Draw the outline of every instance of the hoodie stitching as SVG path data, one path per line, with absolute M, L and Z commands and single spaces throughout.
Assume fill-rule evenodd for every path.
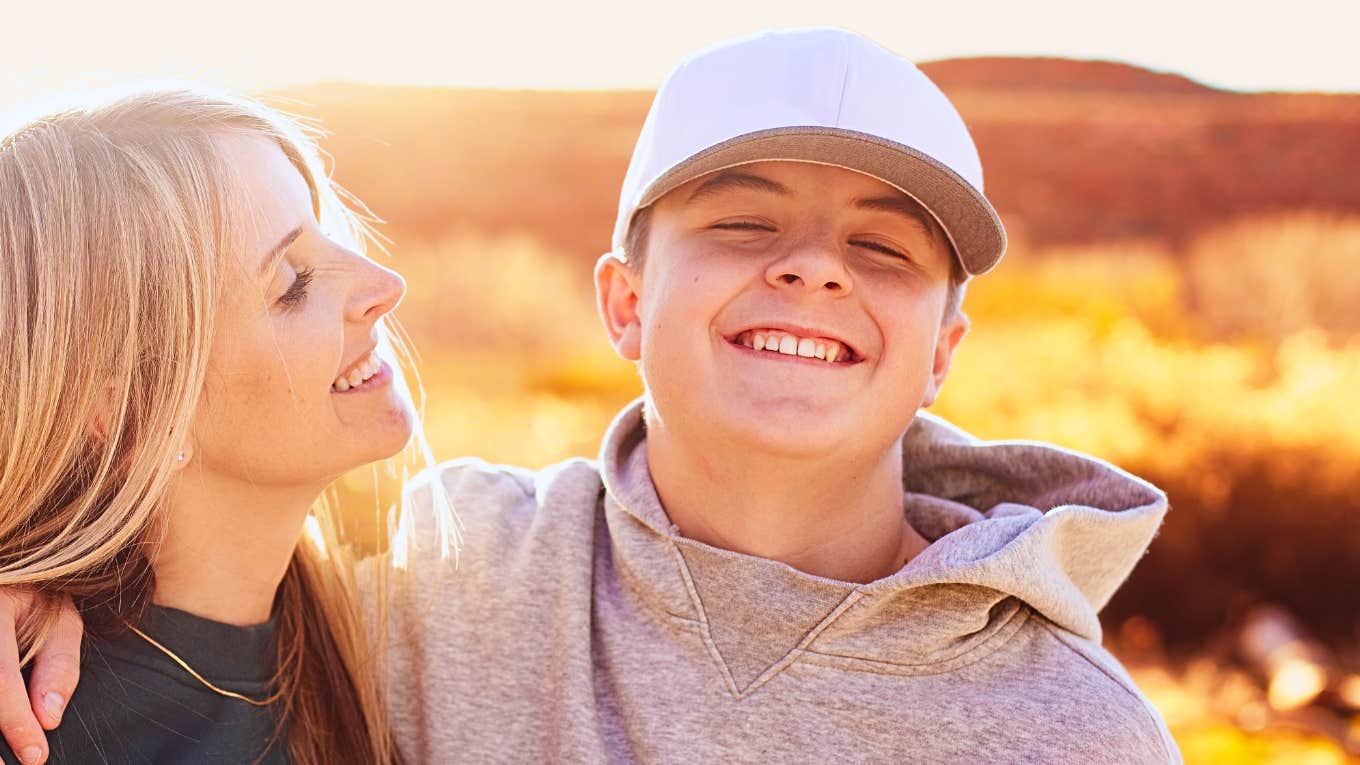
M 680 570 L 687 591 L 698 614 L 698 624 L 700 635 L 711 657 L 719 669 L 730 693 L 736 698 L 741 699 L 741 693 L 726 663 L 712 638 L 709 620 L 690 573 L 686 562 L 677 545 L 672 544 L 671 548 Z
M 1094 668 L 1114 683 L 1134 700 L 1157 732 L 1157 740 L 1166 762 L 1178 762 L 1177 758 L 1173 757 L 1168 749 L 1163 733 L 1163 726 L 1149 707 L 1150 703 L 1142 696 L 1129 687 L 1123 679 L 1113 674 L 1099 663 L 1073 645 L 1050 623 L 1045 620 L 1039 620 L 1042 627 L 1060 644 Z
M 666 599 L 655 594 L 651 591 L 638 586 L 631 577 L 623 576 L 616 573 L 613 578 L 636 597 L 660 611 L 666 618 L 679 621 L 691 627 L 702 626 L 702 610 L 695 608 L 701 614 L 698 616 L 686 613 L 678 613 L 672 609 Z M 628 519 L 641 524 L 651 532 L 656 533 L 654 529 L 626 510 L 608 493 L 607 489 L 602 489 L 598 505 L 601 519 L 606 528 L 604 532 L 611 540 L 615 538 L 609 526 L 609 503 L 614 502 Z M 682 579 L 690 589 L 685 568 L 681 564 Z M 695 607 L 697 601 L 691 591 L 691 608 Z M 678 552 L 672 544 L 672 552 Z M 683 564 L 683 556 L 678 557 Z
M 799 643 L 777 662 L 771 666 L 742 691 L 740 698 L 747 697 L 804 655 L 809 644 L 865 594 L 860 589 L 851 592 L 817 625 L 810 630 Z
M 1020 607 L 992 634 L 971 648 L 942 660 L 922 663 L 899 662 L 806 649 L 805 654 L 810 657 L 805 661 L 810 664 L 836 669 L 847 669 L 839 665 L 846 662 L 864 665 L 847 671 L 861 671 L 884 675 L 903 676 L 925 676 L 947 674 L 979 662 L 983 660 L 1004 646 L 1024 625 L 1033 613 L 1029 608 Z
M 720 670 L 732 696 L 738 700 L 748 697 L 770 680 L 804 655 L 807 646 L 814 640 L 831 624 L 863 596 L 864 592 L 858 588 L 849 592 L 837 606 L 815 626 L 805 634 L 800 642 L 744 688 L 739 688 L 731 671 L 712 637 L 711 624 L 684 557 L 677 544 L 672 543 L 672 551 L 679 566 L 686 589 L 699 615 L 698 625 L 701 637 L 711 657 Z

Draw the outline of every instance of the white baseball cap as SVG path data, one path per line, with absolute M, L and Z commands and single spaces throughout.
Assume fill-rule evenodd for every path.
M 911 196 L 935 216 L 946 233 L 966 273 L 980 275 L 995 266 L 1005 252 L 1006 236 L 1000 219 L 984 196 L 981 161 L 963 120 L 942 92 L 913 64 L 860 35 L 836 28 L 806 28 L 767 32 L 723 43 L 692 55 L 674 68 L 658 91 L 637 142 L 622 190 L 612 246 L 621 253 L 633 215 L 670 191 L 700 176 L 743 164 L 772 160 L 801 161 L 838 166 L 877 178 Z

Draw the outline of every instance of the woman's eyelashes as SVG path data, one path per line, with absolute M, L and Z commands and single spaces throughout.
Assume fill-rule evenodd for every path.
M 287 311 L 298 307 L 304 303 L 307 295 L 307 291 L 314 275 L 314 268 L 309 267 L 298 271 L 294 281 L 276 302 Z

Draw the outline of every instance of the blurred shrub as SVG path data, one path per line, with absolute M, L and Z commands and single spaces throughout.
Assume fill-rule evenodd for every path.
M 558 357 L 598 343 L 602 330 L 594 308 L 592 272 L 577 261 L 548 248 L 532 236 L 521 233 L 488 236 L 477 232 L 453 230 L 434 240 L 407 239 L 400 231 L 394 237 L 392 264 L 407 280 L 409 290 L 400 315 L 425 355 L 432 360 L 473 351 L 497 350 L 516 359 L 532 360 L 546 354 Z
M 1311 327 L 1339 334 L 1360 332 L 1360 217 L 1306 211 L 1285 215 L 1243 220 L 1215 228 L 1195 238 L 1189 249 L 1187 284 L 1196 315 L 1219 337 L 1280 339 Z
M 936 411 L 979 435 L 994 438 L 1033 438 L 1096 454 L 1147 478 L 1168 491 L 1174 509 L 1149 555 L 1106 612 L 1116 621 L 1135 613 L 1151 617 L 1175 649 L 1196 645 L 1264 598 L 1287 605 L 1323 635 L 1342 642 L 1360 622 L 1360 606 L 1352 595 L 1360 586 L 1360 566 L 1352 557 L 1360 542 L 1360 502 L 1356 465 L 1360 463 L 1360 339 L 1297 323 L 1275 325 L 1275 338 L 1231 342 L 1204 339 L 1202 305 L 1187 306 L 1175 262 L 1141 245 L 1109 246 L 1084 252 L 1042 253 L 1012 261 L 973 286 L 965 304 L 973 320 L 973 333 L 961 347 Z M 1197 240 L 1196 258 L 1225 262 L 1232 255 L 1208 249 L 1212 245 L 1238 247 L 1219 232 Z M 1286 249 L 1298 239 L 1273 249 L 1273 258 L 1300 271 L 1313 254 Z M 1334 294 L 1353 289 L 1359 278 L 1331 265 Z M 1333 248 L 1346 229 L 1331 223 L 1312 228 Z M 1274 312 L 1270 300 L 1239 303 Z M 1285 229 L 1277 222 L 1260 227 L 1278 234 Z M 1246 223 L 1227 230 L 1239 233 L 1256 227 Z M 1263 271 L 1274 262 L 1261 257 Z

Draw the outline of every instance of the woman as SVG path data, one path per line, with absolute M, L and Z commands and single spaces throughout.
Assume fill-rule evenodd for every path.
M 0 587 L 37 589 L 44 603 L 71 596 L 87 630 L 81 681 L 50 744 L 53 761 L 395 762 L 380 680 L 380 651 L 369 645 L 355 603 L 352 565 L 320 498 L 330 481 L 351 468 L 398 454 L 411 440 L 415 416 L 396 364 L 388 322 L 405 289 L 401 278 L 361 255 L 361 227 L 320 168 L 314 147 L 288 120 L 254 103 L 187 91 L 142 93 L 33 122 L 0 140 L 0 361 L 7 373 L 0 404 Z M 49 753 L 31 743 L 5 761 L 39 762 Z M 56 609 L 48 607 L 32 636 L 38 644 L 54 627 Z

